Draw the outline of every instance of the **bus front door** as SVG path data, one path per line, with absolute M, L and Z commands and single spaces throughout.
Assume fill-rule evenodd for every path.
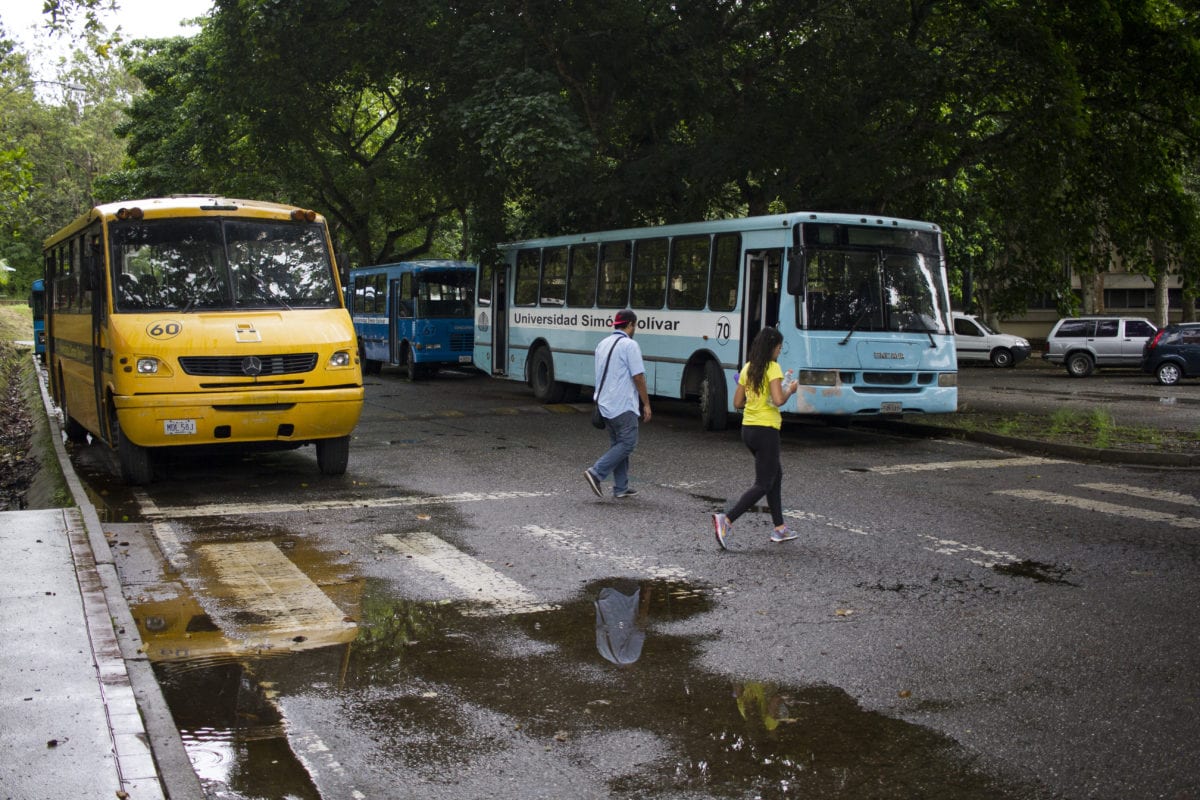
M 507 336 L 508 320 L 507 311 L 508 307 L 507 298 L 508 270 L 507 266 L 498 266 L 493 272 L 492 296 L 493 300 L 492 341 L 492 369 L 494 375 L 508 375 L 508 357 Z
M 388 363 L 393 366 L 399 364 L 399 342 L 398 319 L 400 315 L 400 301 L 401 283 L 400 279 L 394 279 L 389 282 L 387 306 L 388 310 Z
M 782 248 L 747 252 L 744 283 L 745 289 L 742 314 L 741 356 L 739 362 L 744 364 L 754 338 L 763 327 L 778 326 L 781 285 Z

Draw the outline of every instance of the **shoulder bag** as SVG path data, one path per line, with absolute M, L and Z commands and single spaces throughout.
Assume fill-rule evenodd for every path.
M 599 409 L 598 398 L 605 382 L 610 362 L 616 347 L 619 342 L 614 342 L 607 357 L 600 384 L 596 390 L 595 397 L 598 399 L 594 401 L 591 423 L 596 429 L 603 429 L 606 425 L 606 421 Z

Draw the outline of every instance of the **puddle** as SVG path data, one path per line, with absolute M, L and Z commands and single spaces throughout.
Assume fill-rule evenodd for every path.
M 712 609 L 709 589 L 671 581 L 608 580 L 587 585 L 579 598 L 553 610 L 489 619 L 470 616 L 451 603 L 413 602 L 395 598 L 390 583 L 370 580 L 362 589 L 357 637 L 345 645 L 192 667 L 185 661 L 154 665 L 199 775 L 216 798 L 319 797 L 300 759 L 285 752 L 285 730 L 295 739 L 341 742 L 339 769 L 370 797 L 372 787 L 437 783 L 443 791 L 461 780 L 492 781 L 488 766 L 520 756 L 522 767 L 503 776 L 512 796 L 541 792 L 540 777 L 570 764 L 613 797 L 678 796 L 848 798 L 883 796 L 896 800 L 942 796 L 971 800 L 1038 797 L 1036 789 L 1005 784 L 979 770 L 972 755 L 935 731 L 864 710 L 840 688 L 806 685 L 802 674 L 787 684 L 730 678 L 705 671 L 697 662 L 704 640 L 664 633 L 673 623 Z M 295 709 L 297 719 L 284 719 L 280 709 Z
M 1023 560 L 1015 563 L 997 564 L 993 566 L 994 571 L 1007 576 L 1027 578 L 1040 583 L 1044 583 L 1074 586 L 1079 585 L 1065 579 L 1065 575 L 1070 572 L 1070 568 L 1028 560 Z

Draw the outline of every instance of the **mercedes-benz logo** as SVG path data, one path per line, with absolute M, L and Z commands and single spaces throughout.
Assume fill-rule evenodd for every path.
M 262 373 L 262 362 L 258 357 L 252 356 L 246 356 L 242 362 L 242 373 L 248 376 L 256 376 Z

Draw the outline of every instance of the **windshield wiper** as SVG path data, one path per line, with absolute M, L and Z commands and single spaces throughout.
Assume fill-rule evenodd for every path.
M 209 289 L 217 280 L 215 273 L 210 263 L 206 263 L 205 266 L 207 273 L 207 277 L 204 282 L 193 294 L 180 313 L 187 313 L 197 302 L 201 294 Z
M 873 308 L 868 308 L 856 319 L 850 328 L 844 339 L 839 342 L 839 345 L 846 345 L 858 327 L 875 309 Z

